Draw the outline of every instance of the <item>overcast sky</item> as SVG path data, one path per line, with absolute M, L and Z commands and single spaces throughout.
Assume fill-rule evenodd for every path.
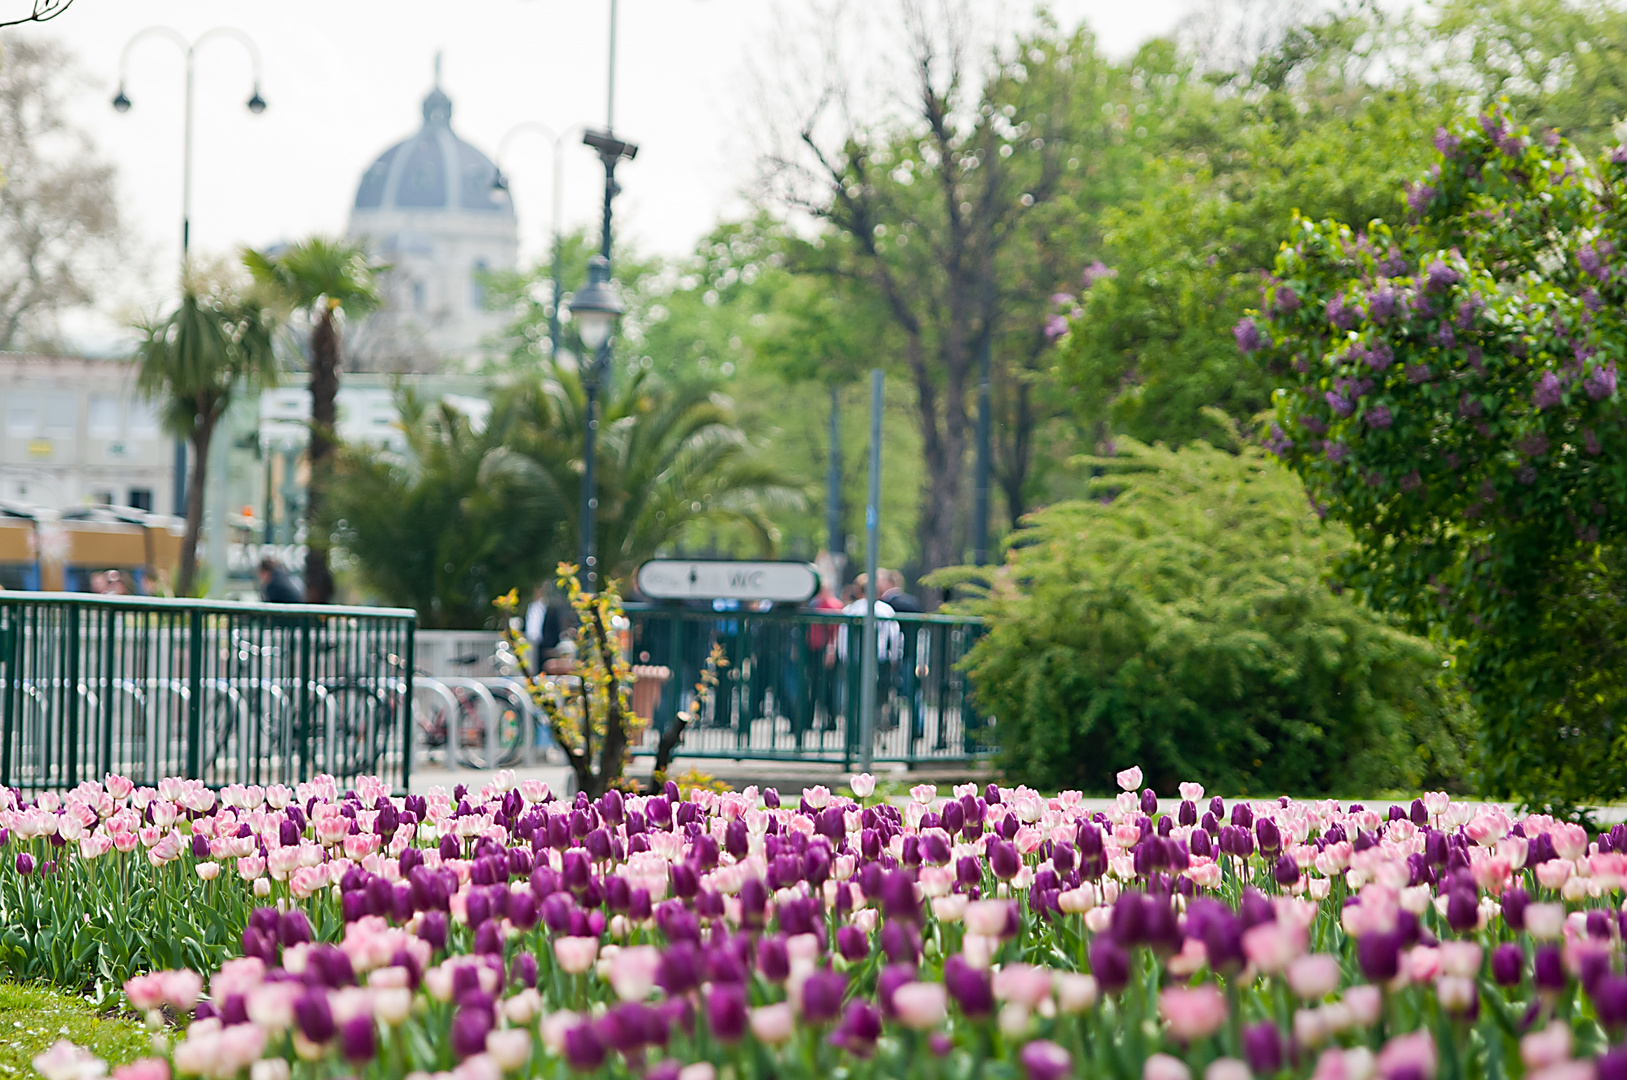
M 168 25 L 190 39 L 217 25 L 240 28 L 259 46 L 266 111 L 257 117 L 244 108 L 253 84 L 248 54 L 236 41 L 219 37 L 198 49 L 192 227 L 193 253 L 216 253 L 343 229 L 357 181 L 379 152 L 418 129 L 437 51 L 444 52 L 442 86 L 454 102 L 453 125 L 461 136 L 494 157 L 506 131 L 526 120 L 560 129 L 605 118 L 609 0 L 165 0 L 77 0 L 55 22 L 14 32 L 53 36 L 73 49 L 89 82 L 73 111 L 118 169 L 122 209 L 135 243 L 123 305 L 159 303 L 172 290 L 180 245 L 183 67 L 177 47 L 155 36 L 142 40 L 128 55 L 126 90 L 134 108 L 120 115 L 110 107 L 127 41 L 149 25 Z M 763 141 L 749 128 L 757 117 L 752 87 L 773 74 L 785 26 L 810 10 L 795 0 L 621 0 L 615 129 L 641 146 L 637 160 L 624 167 L 617 226 L 646 251 L 682 255 L 722 216 L 738 210 Z M 1108 51 L 1124 55 L 1147 37 L 1173 30 L 1192 0 L 1054 0 L 1048 6 L 1066 27 L 1087 19 Z M 549 230 L 551 165 L 549 141 L 529 132 L 507 140 L 500 160 L 513 179 L 524 260 L 536 257 Z M 574 138 L 565 141 L 564 217 L 567 228 L 596 221 L 602 180 L 596 158 Z M 993 24 L 1014 27 L 1032 16 L 1031 0 L 979 0 L 973 5 Z

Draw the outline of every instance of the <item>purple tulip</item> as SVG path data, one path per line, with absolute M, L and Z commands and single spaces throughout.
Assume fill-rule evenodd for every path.
M 1524 956 L 1521 947 L 1515 943 L 1505 943 L 1494 950 L 1491 959 L 1491 968 L 1494 980 L 1501 986 L 1513 986 L 1521 983 Z
M 1072 1074 L 1072 1064 L 1068 1052 L 1061 1046 L 1048 1040 L 1037 1039 L 1024 1046 L 1019 1058 L 1028 1080 L 1062 1080 Z
M 535 955 L 528 952 L 521 952 L 516 955 L 510 965 L 510 982 L 527 987 L 535 987 L 538 975 L 538 963 Z
M 341 1053 L 345 1060 L 353 1064 L 362 1064 L 372 1059 L 376 1052 L 374 1021 L 370 1015 L 359 1015 L 345 1022 L 339 1033 Z
M 444 950 L 447 943 L 448 925 L 445 913 L 438 911 L 429 911 L 424 913 L 417 932 L 417 936 L 429 943 L 434 952 Z
M 1399 970 L 1399 960 L 1401 944 L 1399 934 L 1392 932 L 1371 932 L 1358 939 L 1358 961 L 1365 978 L 1372 983 L 1386 983 L 1395 977 Z
M 697 986 L 700 980 L 699 967 L 700 956 L 694 944 L 688 941 L 676 941 L 663 952 L 657 971 L 657 982 L 669 996 L 677 996 Z
M 992 987 L 987 974 L 974 968 L 959 954 L 953 954 L 945 961 L 943 979 L 947 992 L 968 1018 L 977 1019 L 989 1016 L 995 1011 Z
M 1278 884 L 1284 887 L 1290 887 L 1297 883 L 1300 877 L 1300 871 L 1296 861 L 1292 855 L 1284 853 L 1278 859 L 1275 865 L 1274 876 Z
M 804 1022 L 817 1025 L 834 1020 L 839 1013 L 846 988 L 847 978 L 842 973 L 826 970 L 811 974 L 804 983 L 802 991 L 801 1014 Z
M 296 1000 L 294 1004 L 295 1019 L 301 1034 L 311 1043 L 322 1044 L 332 1039 L 336 1032 L 334 1020 L 326 992 L 320 988 L 313 988 Z
M 939 866 L 947 864 L 951 857 L 951 852 L 947 841 L 939 833 L 930 833 L 921 839 L 921 854 L 924 861 L 929 864 Z
M 1021 869 L 1021 859 L 1016 850 L 1015 846 L 1008 842 L 996 841 L 992 846 L 989 860 L 990 868 L 997 878 L 1008 881 L 1015 877 Z
M 1529 895 L 1523 888 L 1517 886 L 1505 891 L 1502 900 L 1502 912 L 1505 923 L 1514 931 L 1523 932 L 1525 928 L 1525 912 L 1530 902 Z
M 783 936 L 773 935 L 762 938 L 758 943 L 756 956 L 758 969 L 768 982 L 782 982 L 789 976 L 789 959 L 786 941 Z
M 195 833 L 192 838 L 191 847 L 193 856 L 198 859 L 207 859 L 210 854 L 210 845 L 208 839 L 201 833 Z
M 1564 989 L 1566 982 L 1566 975 L 1560 950 L 1553 946 L 1544 946 L 1537 949 L 1534 959 L 1533 979 L 1538 989 L 1557 992 Z
M 1450 927 L 1459 933 L 1471 933 L 1478 927 L 1479 915 L 1478 898 L 1473 891 L 1455 887 L 1449 894 L 1446 915 L 1446 919 Z
M 1281 1070 L 1283 1063 L 1283 1050 L 1281 1034 L 1275 1025 L 1270 1020 L 1244 1027 L 1243 1034 L 1244 1054 L 1253 1072 L 1259 1077 L 1274 1074 Z
M 869 938 L 863 929 L 850 924 L 839 928 L 836 935 L 837 951 L 847 960 L 855 963 L 867 957 L 870 951 Z M 889 921 L 888 926 L 895 925 Z
M 884 1014 L 889 1017 L 893 1016 L 892 994 L 900 987 L 916 979 L 916 970 L 913 965 L 891 964 L 884 968 L 878 976 L 877 983 L 876 997 Z
M 1617 1046 L 1595 1059 L 1596 1080 L 1627 1080 L 1627 1046 Z
M 713 986 L 706 998 L 707 1022 L 712 1035 L 721 1042 L 730 1043 L 739 1041 L 745 1033 L 748 1019 L 745 991 L 741 986 L 733 984 L 719 984 Z
M 606 1057 L 606 1048 L 600 1040 L 590 1024 L 581 1024 L 566 1031 L 564 1039 L 565 1058 L 570 1067 L 580 1072 L 593 1072 L 602 1066 Z
M 882 1018 L 880 1012 L 866 1001 L 855 999 L 849 1003 L 837 1028 L 830 1037 L 830 1042 L 860 1057 L 868 1057 L 882 1032 Z
M 1589 991 L 1599 1021 L 1605 1028 L 1618 1031 L 1627 1025 L 1627 976 L 1606 972 L 1597 979 Z M 1608 954 L 1604 957 L 1608 965 Z

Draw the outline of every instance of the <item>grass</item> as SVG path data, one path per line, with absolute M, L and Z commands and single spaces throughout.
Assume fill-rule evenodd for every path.
M 32 1058 L 64 1037 L 98 1055 L 113 1068 L 149 1053 L 149 1035 L 139 1021 L 127 1016 L 100 1011 L 81 997 L 37 985 L 0 983 L 0 1078 L 33 1077 Z

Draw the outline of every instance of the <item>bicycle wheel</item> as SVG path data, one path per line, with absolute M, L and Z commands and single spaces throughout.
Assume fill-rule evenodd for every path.
M 394 720 L 395 709 L 388 694 L 363 684 L 345 682 L 326 685 L 323 714 L 318 729 L 312 733 L 312 765 L 315 770 L 328 772 L 340 777 L 358 776 L 376 771 L 385 749 Z
M 493 695 L 498 704 L 497 751 L 494 755 L 487 746 L 490 736 L 485 713 L 476 697 L 467 691 L 458 691 L 459 711 L 453 719 L 456 726 L 459 761 L 463 767 L 480 770 L 503 767 L 517 763 L 520 759 L 523 733 L 522 712 L 504 696 Z

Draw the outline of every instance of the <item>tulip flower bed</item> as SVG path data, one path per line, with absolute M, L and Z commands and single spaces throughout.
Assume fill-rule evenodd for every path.
M 1086 812 L 1076 792 L 1048 798 L 1027 790 L 917 787 L 908 806 L 869 805 L 870 778 L 854 777 L 855 800 L 812 787 L 791 805 L 771 790 L 554 800 L 543 786 L 502 776 L 481 791 L 392 799 L 372 784 L 342 793 L 322 778 L 293 791 L 228 788 L 211 804 L 189 787 L 137 792 L 117 781 L 11 809 L 6 901 L 138 880 L 162 894 L 185 875 L 206 880 L 225 920 L 244 910 L 238 955 L 207 971 L 159 970 L 129 979 L 123 990 L 154 1031 L 155 1055 L 117 1070 L 115 1080 L 448 1076 L 461 1080 L 580 1075 L 678 1080 L 773 1077 L 1220 1080 L 1292 1076 L 1328 1080 L 1627 1080 L 1627 977 L 1621 971 L 1627 827 L 1591 839 L 1580 826 L 1457 803 L 1438 793 L 1385 809 L 1325 801 L 1224 802 L 1187 783 L 1178 812 L 1165 816 L 1132 769 L 1111 812 Z M 93 1080 L 104 1064 L 65 1041 L 35 1061 L 48 1080 Z M 71 815 L 83 829 L 72 845 L 48 846 Z

